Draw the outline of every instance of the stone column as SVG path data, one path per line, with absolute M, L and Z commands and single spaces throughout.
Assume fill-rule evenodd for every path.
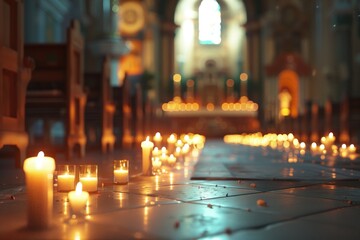
M 89 3 L 94 5 L 90 7 L 101 12 L 93 15 L 93 22 L 95 27 L 93 31 L 89 34 L 91 35 L 90 46 L 91 52 L 96 56 L 110 56 L 110 84 L 113 86 L 121 86 L 122 82 L 118 77 L 119 57 L 129 52 L 129 49 L 121 38 L 119 28 L 119 1 L 109 0 L 103 0 Z M 101 68 L 102 64 L 101 62 L 97 64 Z
M 174 49 L 175 31 L 178 26 L 172 22 L 163 22 L 160 27 L 161 34 L 161 45 L 160 52 L 161 56 L 162 72 L 160 86 L 160 90 L 168 90 L 170 82 L 172 81 L 172 77 L 174 73 Z M 166 94 L 170 91 L 159 91 L 159 96 L 162 101 L 166 100 L 168 97 Z

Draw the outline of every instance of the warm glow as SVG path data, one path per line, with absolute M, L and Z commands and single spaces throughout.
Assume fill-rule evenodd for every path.
M 244 73 L 241 73 L 240 76 L 240 80 L 243 81 L 247 81 L 248 79 L 248 74 Z
M 215 108 L 213 103 L 208 103 L 206 106 L 207 110 L 209 111 L 213 111 L 214 109 Z
M 226 82 L 227 87 L 233 87 L 234 85 L 234 80 L 232 79 L 228 79 Z
M 173 77 L 173 81 L 177 83 L 180 83 L 181 81 L 181 75 L 179 74 L 174 74 Z
M 78 182 L 76 186 L 76 190 L 75 190 L 77 195 L 80 195 L 82 192 L 82 183 L 80 182 Z
M 194 80 L 190 79 L 186 82 L 187 87 L 193 87 L 194 85 Z

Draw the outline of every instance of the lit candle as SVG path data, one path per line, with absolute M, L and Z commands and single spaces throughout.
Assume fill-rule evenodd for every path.
M 83 214 L 85 210 L 86 203 L 89 197 L 89 193 L 85 191 L 82 191 L 82 183 L 80 182 L 78 182 L 76 186 L 76 190 L 74 191 L 69 192 L 68 197 L 72 211 L 75 214 Z
M 169 165 L 171 166 L 175 164 L 176 162 L 176 158 L 172 153 L 168 158 L 167 160 Z
M 168 155 L 164 152 L 163 152 L 160 157 L 161 162 L 163 163 L 167 163 L 168 159 Z
M 151 162 L 151 157 L 150 159 L 151 152 L 154 146 L 154 143 L 149 140 L 149 135 L 144 142 L 141 143 L 142 153 L 142 171 L 143 175 L 151 175 L 151 166 L 150 168 Z
M 158 147 L 154 147 L 154 149 L 152 151 L 152 157 L 157 157 L 161 155 L 161 153 Z
M 175 144 L 177 140 L 174 134 L 172 134 L 168 137 L 167 142 L 167 146 L 169 153 L 173 153 L 175 149 Z
M 24 167 L 23 167 L 26 177 L 26 187 L 28 204 L 27 208 L 28 226 L 31 228 L 35 228 L 39 229 L 48 227 L 51 221 L 53 208 L 53 173 L 55 169 L 55 161 L 53 158 L 44 156 L 44 152 L 40 151 L 37 157 L 33 157 L 27 158 L 24 162 Z
M 96 192 L 97 190 L 98 185 L 98 181 L 97 177 L 88 175 L 89 176 L 80 177 L 80 181 L 82 184 L 82 188 L 83 186 L 84 191 L 92 192 Z
M 161 160 L 157 157 L 153 158 L 152 159 L 152 163 L 153 171 L 155 172 L 160 169 L 160 168 L 162 164 Z
M 176 147 L 182 147 L 183 145 L 183 144 L 182 140 L 178 139 L 175 144 Z
M 181 153 L 185 155 L 190 151 L 190 147 L 189 144 L 186 143 L 186 145 L 185 143 L 181 150 L 183 152 Z
M 181 155 L 181 147 L 176 147 L 174 155 L 176 157 L 180 157 Z
M 58 175 L 57 179 L 58 187 L 58 191 L 70 191 L 74 189 L 75 179 L 75 175 L 67 173 L 65 173 L 61 175 Z
M 159 147 L 158 148 L 162 147 L 162 137 L 160 133 L 161 132 L 156 132 L 156 133 L 153 138 L 153 140 L 155 144 L 155 146 Z
M 348 150 L 346 144 L 342 144 L 340 149 L 340 153 L 341 157 L 347 157 L 348 153 Z
M 352 154 L 356 153 L 356 146 L 355 148 L 354 144 L 350 144 L 349 148 L 348 146 L 348 151 L 351 155 Z
M 313 154 L 317 154 L 318 148 L 316 143 L 314 142 L 312 142 L 311 146 L 310 149 L 311 147 L 311 151 Z
M 162 147 L 161 150 L 161 154 L 165 153 L 166 155 L 168 153 L 168 149 L 167 151 L 166 147 Z
M 115 160 L 114 163 L 114 182 L 118 184 L 127 184 L 129 180 L 129 179 L 128 160 Z
M 116 183 L 123 184 L 128 183 L 128 170 L 122 169 L 116 169 L 118 170 L 114 170 L 114 180 Z

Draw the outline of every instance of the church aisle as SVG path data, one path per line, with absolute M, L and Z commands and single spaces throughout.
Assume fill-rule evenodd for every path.
M 0 190 L 0 237 L 6 239 L 290 239 L 360 239 L 356 221 L 360 213 L 360 183 L 357 175 L 348 179 L 335 180 L 330 178 L 313 178 L 313 172 L 309 173 L 310 178 L 284 179 L 272 180 L 265 174 L 263 178 L 229 180 L 225 178 L 193 180 L 190 178 L 196 174 L 194 166 L 207 162 L 222 163 L 237 161 L 246 168 L 257 166 L 253 163 L 248 165 L 248 161 L 256 160 L 261 155 L 264 160 L 256 162 L 261 166 L 266 159 L 273 162 L 266 165 L 268 171 L 273 173 L 272 168 L 276 168 L 278 163 L 271 161 L 278 157 L 276 152 L 248 146 L 230 146 L 219 140 L 208 140 L 199 159 L 194 158 L 186 161 L 169 172 L 156 176 L 141 176 L 136 172 L 141 166 L 141 161 L 133 161 L 132 176 L 127 185 L 112 185 L 111 171 L 105 171 L 112 163 L 111 157 L 94 152 L 88 158 L 88 162 L 99 164 L 99 188 L 97 193 L 91 194 L 86 209 L 86 216 L 82 219 L 72 219 L 69 212 L 69 203 L 67 199 L 67 193 L 59 192 L 54 187 L 54 209 L 51 228 L 40 231 L 26 229 L 26 213 L 27 203 L 26 188 L 22 185 Z M 127 153 L 129 157 L 138 158 L 138 153 Z M 225 170 L 215 167 L 213 172 Z M 245 160 L 243 156 L 247 156 L 251 159 Z

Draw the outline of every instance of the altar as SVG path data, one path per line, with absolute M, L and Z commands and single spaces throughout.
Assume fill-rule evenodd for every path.
M 199 106 L 197 103 L 180 103 L 170 102 L 166 104 L 163 104 L 163 114 L 164 122 L 169 126 L 166 126 L 176 132 L 197 132 L 208 137 L 222 137 L 226 134 L 235 133 L 248 133 L 260 131 L 260 124 L 257 117 L 257 104 L 253 103 L 249 104 L 242 103 L 224 103 L 220 106 L 214 106 L 212 103 L 208 104 L 204 107 Z

